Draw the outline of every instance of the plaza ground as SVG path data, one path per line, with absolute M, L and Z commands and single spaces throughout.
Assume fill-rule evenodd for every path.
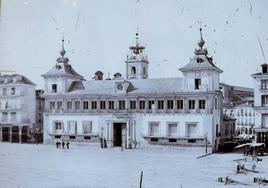
M 236 174 L 234 159 L 243 158 L 242 154 L 235 153 L 229 154 L 213 154 L 203 158 L 197 159 L 195 158 L 205 153 L 205 148 L 198 148 L 194 147 L 190 148 L 182 147 L 160 146 L 148 146 L 141 148 L 129 150 L 123 150 L 120 148 L 113 148 L 101 149 L 99 145 L 95 143 L 86 145 L 71 144 L 69 150 L 65 149 L 58 149 L 53 145 L 38 145 L 20 144 L 0 143 L 0 187 L 3 188 L 23 187 L 28 188 L 34 187 L 45 188 L 69 188 L 73 187 L 82 188 L 139 188 L 140 172 L 143 171 L 143 188 L 192 188 L 241 187 L 244 185 L 225 185 L 217 181 L 218 177 L 223 177 L 228 176 L 233 179 L 250 184 L 243 187 L 258 187 L 258 185 L 253 183 L 253 177 L 264 177 L 268 178 L 268 157 L 262 157 L 262 161 L 258 163 L 256 169 L 261 173 Z M 248 167 L 250 168 L 251 163 L 247 163 Z

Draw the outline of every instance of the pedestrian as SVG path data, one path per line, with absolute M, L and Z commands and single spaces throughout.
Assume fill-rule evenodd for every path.
M 67 140 L 66 146 L 68 150 L 69 148 L 69 142 Z
M 64 149 L 65 143 L 66 142 L 62 141 L 62 149 Z
M 56 143 L 56 148 L 58 148 L 58 140 Z
M 238 174 L 240 171 L 240 164 L 237 160 L 236 165 L 236 170 Z

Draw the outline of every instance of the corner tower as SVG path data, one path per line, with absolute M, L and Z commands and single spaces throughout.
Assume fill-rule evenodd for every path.
M 140 46 L 139 41 L 139 37 L 137 32 L 136 35 L 136 45 L 134 46 L 130 46 L 129 49 L 130 51 L 128 56 L 127 54 L 126 67 L 126 78 L 129 79 L 147 79 L 148 77 L 148 65 L 149 63 L 147 57 L 144 52 L 145 48 L 144 46 Z
M 184 76 L 184 90 L 189 91 L 219 91 L 220 89 L 219 83 L 220 75 L 223 71 L 216 66 L 213 62 L 213 58 L 208 56 L 208 52 L 206 48 L 204 48 L 204 46 L 205 42 L 202 36 L 202 30 L 200 27 L 200 39 L 198 43 L 198 47 L 194 52 L 194 57 L 190 59 L 190 63 L 179 69 L 183 74 Z
M 76 72 L 68 62 L 69 62 L 69 60 L 65 55 L 66 52 L 64 48 L 64 39 L 62 39 L 62 48 L 60 52 L 60 57 L 55 61 L 57 61 L 56 65 L 52 68 L 46 73 L 42 75 L 45 81 L 45 94 L 52 94 L 67 93 L 72 85 L 76 82 L 81 82 L 84 80 L 82 76 Z

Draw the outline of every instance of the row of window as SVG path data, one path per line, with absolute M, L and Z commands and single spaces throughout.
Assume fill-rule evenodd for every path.
M 11 117 L 10 121 L 12 122 L 16 122 L 17 118 L 17 113 L 16 112 L 12 112 L 10 113 Z M 2 112 L 2 122 L 8 122 L 8 112 Z
M 8 94 L 8 88 L 2 88 L 2 96 L 7 96 Z M 16 91 L 16 88 L 12 87 L 11 89 L 10 87 L 10 95 L 15 95 Z
M 186 125 L 186 137 L 196 137 L 198 132 L 198 125 L 195 123 L 190 123 Z M 160 123 L 158 122 L 149 122 L 149 136 L 160 136 Z M 174 136 L 178 136 L 178 123 L 168 123 L 167 126 L 167 133 L 166 135 L 170 137 Z
M 53 130 L 54 133 L 65 133 L 65 129 L 67 132 L 68 133 L 73 134 L 77 134 L 77 121 L 67 121 L 67 125 L 66 129 L 64 126 L 65 126 L 63 121 L 54 121 Z M 82 121 L 82 130 L 83 134 L 88 134 L 92 133 L 92 121 Z
M 82 101 L 82 106 L 80 101 L 67 101 L 66 104 L 66 109 L 69 110 L 75 109 L 76 110 L 82 109 L 86 110 L 91 109 L 98 109 L 98 105 L 99 105 L 99 109 L 103 110 L 107 109 L 111 110 L 115 109 L 115 101 Z M 129 108 L 133 110 L 135 109 L 139 109 L 143 110 L 146 109 L 146 101 L 144 100 L 140 100 L 138 101 L 134 100 L 130 100 L 129 104 Z M 172 100 L 167 100 L 167 109 L 183 109 L 184 105 L 183 100 L 177 100 L 176 103 Z M 63 102 L 61 101 L 50 101 L 49 106 L 50 110 L 58 109 L 59 110 L 63 109 Z M 126 109 L 126 101 L 124 100 L 119 100 L 118 103 L 118 110 L 122 110 Z M 188 100 L 188 108 L 191 109 L 196 109 L 196 101 L 194 100 Z M 204 100 L 200 100 L 199 99 L 198 104 L 199 109 L 205 109 L 206 107 L 206 101 Z M 158 100 L 156 104 L 157 109 L 164 109 L 164 100 Z M 148 109 L 156 108 L 155 107 L 155 101 L 153 100 L 149 100 L 147 104 L 148 104 Z

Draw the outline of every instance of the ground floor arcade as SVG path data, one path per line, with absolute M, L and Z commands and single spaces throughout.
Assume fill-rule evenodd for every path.
M 29 131 L 29 127 L 31 126 L 26 125 L 22 125 L 24 126 L 9 124 L 10 125 L 5 124 L 1 124 L 3 125 L 0 125 L 0 141 L 3 142 L 20 143 L 26 143 L 28 139 Z

